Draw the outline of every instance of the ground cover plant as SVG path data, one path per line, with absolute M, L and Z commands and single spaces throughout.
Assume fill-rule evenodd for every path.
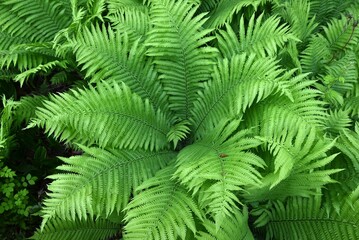
M 0 157 L 0 183 L 6 182 L 6 189 L 0 188 L 0 205 L 4 201 L 2 195 L 10 196 L 10 178 L 18 175 L 25 186 L 34 185 L 47 193 L 38 200 L 42 210 L 33 209 L 25 199 L 17 201 L 27 214 L 41 216 L 42 221 L 32 233 L 32 239 L 325 239 L 359 239 L 359 83 L 358 79 L 359 57 L 359 2 L 332 0 L 258 0 L 252 1 L 204 0 L 4 0 L 0 4 L 0 38 L 1 92 L 4 96 L 1 120 Z M 35 174 L 16 170 L 21 164 L 11 164 L 14 140 L 20 146 L 31 145 L 34 137 L 24 137 L 24 133 L 35 133 L 43 139 L 36 146 Z M 5 219 L 4 211 L 16 211 L 9 208 L 0 213 L 0 218 Z M 35 180 L 48 186 L 37 186 Z M 60 161 L 53 159 L 55 153 Z

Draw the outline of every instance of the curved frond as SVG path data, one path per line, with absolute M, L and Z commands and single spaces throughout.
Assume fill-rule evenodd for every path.
M 359 200 L 351 200 L 352 197 L 349 197 L 348 201 L 343 201 L 339 215 L 336 211 L 332 210 L 328 212 L 323 208 L 321 208 L 317 201 L 311 198 L 307 199 L 303 198 L 295 198 L 287 202 L 287 205 L 280 202 L 275 203 L 269 214 L 269 221 L 267 227 L 267 235 L 269 239 L 276 239 L 280 240 L 289 239 L 318 240 L 356 239 L 359 239 Z
M 221 0 L 209 14 L 210 18 L 209 19 L 206 23 L 206 27 L 211 28 L 216 28 L 220 27 L 226 23 L 232 22 L 231 21 L 234 14 L 239 12 L 243 8 L 251 6 L 255 9 L 265 0 L 243 0 L 239 1 L 225 0 Z
M 253 187 L 245 192 L 245 197 L 250 201 L 258 201 L 276 199 L 283 199 L 289 196 L 301 196 L 306 197 L 315 193 L 317 189 L 322 187 L 326 184 L 333 182 L 330 175 L 342 170 L 340 169 L 322 169 L 327 165 L 335 158 L 337 154 L 331 155 L 326 153 L 334 146 L 335 142 L 327 140 L 318 140 L 315 129 L 306 129 L 305 124 L 296 130 L 284 129 L 276 125 L 276 130 L 280 133 L 275 138 L 260 138 L 267 143 L 267 148 L 274 157 L 266 164 L 271 167 L 268 174 L 264 176 L 260 188 Z
M 262 142 L 251 137 L 249 131 L 244 130 L 234 133 L 239 126 L 240 120 L 234 120 L 228 123 L 225 121 L 217 126 L 217 130 L 212 130 L 206 138 L 187 147 L 180 151 L 176 163 L 177 169 L 175 175 L 180 181 L 184 185 L 195 193 L 199 193 L 199 203 L 201 207 L 207 209 L 207 212 L 212 215 L 216 223 L 217 230 L 226 217 L 230 216 L 237 208 L 236 204 L 239 203 L 236 193 L 251 186 L 255 186 L 259 187 L 261 182 L 261 176 L 256 168 L 263 168 L 265 164 L 261 158 L 246 150 L 259 146 Z
M 173 152 L 165 151 L 160 151 L 155 153 L 142 151 L 116 150 L 105 150 L 97 148 L 90 148 L 79 146 L 85 151 L 85 155 L 76 156 L 69 158 L 61 158 L 66 164 L 56 168 L 66 172 L 49 176 L 53 181 L 49 186 L 49 198 L 45 199 L 42 211 L 43 217 L 42 227 L 49 220 L 57 217 L 68 220 L 83 219 L 94 216 L 105 215 L 107 218 L 113 211 L 121 212 L 128 203 L 134 191 L 142 182 L 151 177 L 160 169 L 167 165 L 170 160 L 175 156 Z
M 73 40 L 73 45 L 79 64 L 83 65 L 81 69 L 86 70 L 86 77 L 91 77 L 91 82 L 99 82 L 100 80 L 122 82 L 129 86 L 132 91 L 139 95 L 144 99 L 149 99 L 150 103 L 157 109 L 161 108 L 165 110 L 167 105 L 166 96 L 162 87 L 158 81 L 158 77 L 150 59 L 146 58 L 145 53 L 146 49 L 138 40 L 131 44 L 126 33 L 115 32 L 110 28 L 95 26 L 91 25 L 91 29 L 87 28 Z
M 179 238 L 185 239 L 188 228 L 195 234 L 196 228 L 194 217 L 202 218 L 202 215 L 197 205 L 193 200 L 185 188 L 171 179 L 175 169 L 173 164 L 158 172 L 155 177 L 144 182 L 137 190 L 138 195 L 132 200 L 126 208 L 127 212 L 125 219 L 126 222 L 124 239 L 155 239 L 164 239 L 175 240 Z
M 318 25 L 315 20 L 314 16 L 310 17 L 310 7 L 312 1 L 304 0 L 293 0 L 291 1 L 284 1 L 277 5 L 274 9 L 274 13 L 278 13 L 284 20 L 290 24 L 290 32 L 294 34 L 295 37 L 299 39 L 303 42 L 306 42 L 307 38 L 311 35 Z
M 122 33 L 127 33 L 129 37 L 130 42 L 134 42 L 139 38 L 145 39 L 145 35 L 146 35 L 150 28 L 149 20 L 150 22 L 149 12 L 147 8 L 144 8 L 144 11 L 140 10 L 130 8 L 123 11 L 114 13 L 114 14 L 107 16 L 111 23 L 114 30 L 118 31 Z
M 243 54 L 233 56 L 230 60 L 226 59 L 219 61 L 212 76 L 212 81 L 205 84 L 203 92 L 199 92 L 199 99 L 195 103 L 192 111 L 193 119 L 193 130 L 196 138 L 200 138 L 206 131 L 213 129 L 214 125 L 220 121 L 225 116 L 236 117 L 241 116 L 246 109 L 266 98 L 271 94 L 278 92 L 287 95 L 291 100 L 291 94 L 288 88 L 287 79 L 282 79 L 279 75 L 284 71 L 279 69 L 274 59 L 266 58 L 256 59 L 254 55 L 247 56 Z
M 280 18 L 273 16 L 261 21 L 264 15 L 263 13 L 257 18 L 254 13 L 248 23 L 245 23 L 244 16 L 241 17 L 239 25 L 239 31 L 238 36 L 228 24 L 226 31 L 220 29 L 217 37 L 220 51 L 225 58 L 230 58 L 236 54 L 240 54 L 244 53 L 251 54 L 255 54 L 260 57 L 268 56 L 273 57 L 276 55 L 278 47 L 282 47 L 289 39 L 295 39 L 292 35 L 288 33 L 288 27 L 282 24 L 280 26 Z
M 189 120 L 190 116 L 190 112 L 197 97 L 197 91 L 201 89 L 202 82 L 207 81 L 210 77 L 211 70 L 214 63 L 213 57 L 216 49 L 204 45 L 214 37 L 205 36 L 212 31 L 203 28 L 204 18 L 204 14 L 195 16 L 197 6 L 189 4 L 187 0 L 174 1 L 166 0 L 154 0 L 151 6 L 150 13 L 150 22 L 153 26 L 146 40 L 146 44 L 149 48 L 147 54 L 154 57 L 154 61 L 156 68 L 161 73 L 160 78 L 165 90 L 169 96 L 170 107 L 177 115 L 180 120 Z
M 113 85 L 103 82 L 98 84 L 96 88 L 90 87 L 89 89 L 73 91 L 71 93 L 64 93 L 50 97 L 50 101 L 46 101 L 43 107 L 38 109 L 36 112 L 37 119 L 35 124 L 45 127 L 45 131 L 50 134 L 63 141 L 69 142 L 88 143 L 88 144 L 95 143 L 102 147 L 125 148 L 134 149 L 139 147 L 145 149 L 161 149 L 168 145 L 166 136 L 170 129 L 169 120 L 159 111 L 156 112 L 147 100 L 143 101 L 138 95 L 132 93 L 125 84 L 119 85 L 115 83 Z
M 195 239 L 202 240 L 219 240 L 217 239 L 226 240 L 231 240 L 235 239 L 240 240 L 255 240 L 248 225 L 248 211 L 245 207 L 243 213 L 237 209 L 232 216 L 227 216 L 224 220 L 222 225 L 217 232 L 216 229 L 215 223 L 209 220 L 205 219 L 203 225 L 209 233 L 200 231 Z
M 115 235 L 119 232 L 120 228 L 119 224 L 113 223 L 107 220 L 99 219 L 94 221 L 90 219 L 84 220 L 86 219 L 72 221 L 68 221 L 55 218 L 48 222 L 45 226 L 43 230 L 38 229 L 35 233 L 30 239 L 37 240 L 56 240 L 75 239 L 98 240 L 107 239 Z
M 44 101 L 48 99 L 46 96 L 40 95 L 37 95 L 33 96 L 26 96 L 20 99 L 19 103 L 16 108 L 15 113 L 16 118 L 15 119 L 19 125 L 23 120 L 24 122 L 29 123 L 30 119 L 34 118 L 36 116 L 35 114 L 36 108 L 41 107 L 43 107 Z

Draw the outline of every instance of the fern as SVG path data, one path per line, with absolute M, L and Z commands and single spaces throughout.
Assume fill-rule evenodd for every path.
M 205 36 L 211 32 L 200 28 L 205 21 L 203 13 L 194 17 L 197 7 L 183 1 L 176 3 L 172 1 L 162 1 L 158 0 L 153 2 L 150 12 L 151 21 L 150 22 L 153 26 L 145 43 L 149 47 L 147 54 L 154 57 L 154 62 L 159 72 L 165 90 L 169 96 L 170 107 L 172 111 L 176 111 L 179 118 L 183 120 L 187 120 L 191 117 L 190 113 L 197 96 L 197 91 L 201 89 L 201 83 L 208 80 L 210 76 L 211 65 L 214 64 L 213 57 L 215 51 L 213 48 L 202 46 L 214 38 Z M 165 30 L 166 34 L 162 35 Z
M 348 198 L 348 202 L 344 201 L 341 209 L 341 213 L 339 214 L 334 211 L 327 212 L 318 205 L 318 201 L 311 199 L 302 199 L 298 198 L 288 202 L 286 205 L 280 202 L 274 204 L 273 210 L 269 213 L 268 236 L 278 239 L 334 239 L 355 239 L 359 237 L 357 229 L 358 227 L 358 213 L 357 209 L 358 201 L 355 196 L 357 194 L 357 190 Z
M 145 180 L 153 176 L 156 171 L 165 166 L 174 155 L 170 152 L 166 151 L 155 153 L 140 151 L 116 150 L 108 151 L 96 148 L 88 148 L 80 146 L 86 155 L 77 156 L 66 159 L 62 158 L 66 165 L 59 166 L 58 169 L 66 172 L 66 173 L 51 175 L 50 179 L 56 179 L 49 189 L 52 192 L 48 195 L 51 197 L 44 202 L 43 216 L 44 220 L 42 226 L 44 226 L 48 220 L 58 217 L 75 221 L 76 218 L 85 220 L 94 215 L 94 213 L 103 215 L 107 217 L 115 210 L 118 214 L 126 206 L 134 189 Z M 76 208 L 71 206 L 77 206 Z
M 358 72 L 359 50 L 358 5 L 357 1 L 283 0 L 234 1 L 224 0 L 105 0 L 33 1 L 5 0 L 0 3 L 0 60 L 1 94 L 6 93 L 4 86 L 14 92 L 13 100 L 4 102 L 0 144 L 2 153 L 8 153 L 12 127 L 21 138 L 19 126 L 37 127 L 69 148 L 80 149 L 80 155 L 60 157 L 62 163 L 49 178 L 48 193 L 41 210 L 42 224 L 33 239 L 104 239 L 113 237 L 130 239 L 359 239 L 358 221 L 359 145 Z M 49 96 L 39 95 L 36 86 L 44 87 Z
M 202 218 L 202 214 L 187 192 L 185 188 L 170 179 L 175 169 L 172 162 L 171 165 L 157 173 L 155 177 L 146 182 L 137 189 L 138 194 L 127 207 L 128 213 L 125 218 L 126 223 L 125 232 L 125 239 L 176 239 L 179 237 L 183 239 L 187 236 L 187 227 L 193 232 L 196 232 L 194 217 Z M 170 232 L 164 229 L 172 229 Z
M 39 109 L 36 114 L 38 119 L 34 123 L 40 126 L 45 126 L 48 133 L 53 135 L 61 140 L 72 141 L 91 144 L 96 142 L 99 146 L 116 147 L 134 149 L 140 147 L 151 150 L 164 148 L 167 144 L 166 136 L 169 131 L 169 123 L 165 116 L 159 111 L 155 111 L 148 101 L 143 101 L 139 96 L 132 93 L 129 88 L 125 85 L 102 83 L 95 88 L 91 88 L 87 90 L 82 90 L 74 91 L 73 94 L 65 93 L 50 97 L 52 101 L 48 101 L 44 103 L 44 107 Z M 127 131 L 119 129 L 119 125 Z M 89 119 L 85 122 L 81 119 Z M 91 135 L 91 140 L 87 137 Z M 146 117 L 143 118 L 144 113 Z
M 94 221 L 91 219 L 86 220 L 64 221 L 57 218 L 52 220 L 47 224 L 43 231 L 38 230 L 30 239 L 39 240 L 51 240 L 74 239 L 87 239 L 92 240 L 107 239 L 112 236 L 116 234 L 119 230 L 119 225 L 106 220 L 100 219 Z

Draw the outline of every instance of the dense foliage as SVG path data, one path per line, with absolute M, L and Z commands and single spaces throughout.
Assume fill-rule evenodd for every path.
M 43 219 L 32 239 L 221 239 L 359 239 L 359 2 L 355 0 L 257 0 L 251 1 L 203 0 L 1 0 L 0 5 L 0 90 L 4 97 L 1 117 L 0 148 L 0 219 L 38 214 Z M 23 229 L 29 231 L 25 218 L 21 218 Z M 38 198 L 30 197 L 31 193 L 38 192 Z M 61 162 L 53 159 L 54 155 L 58 155 Z M 40 213 L 35 209 L 41 203 Z

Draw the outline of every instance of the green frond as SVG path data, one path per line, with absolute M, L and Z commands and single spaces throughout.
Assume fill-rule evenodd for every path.
M 278 68 L 274 59 L 268 58 L 262 58 L 256 59 L 254 55 L 247 56 L 246 54 L 232 56 L 230 60 L 227 59 L 219 60 L 212 76 L 212 80 L 204 84 L 204 90 L 199 93 L 199 97 L 192 110 L 193 119 L 192 119 L 195 138 L 199 138 L 207 131 L 211 131 L 215 125 L 225 116 L 232 117 L 239 117 L 252 105 L 265 99 L 270 95 L 279 92 L 288 96 L 287 100 L 291 99 L 290 92 L 288 89 L 287 79 L 282 79 L 279 75 L 284 71 Z
M 254 13 L 247 24 L 245 23 L 244 16 L 241 17 L 239 24 L 239 31 L 237 35 L 228 24 L 226 31 L 220 29 L 217 37 L 220 51 L 224 58 L 230 58 L 236 54 L 240 54 L 244 53 L 251 54 L 255 54 L 260 57 L 268 56 L 273 57 L 277 54 L 278 47 L 282 47 L 290 39 L 295 39 L 292 35 L 288 33 L 288 27 L 280 23 L 280 18 L 273 16 L 262 21 L 264 14 L 263 12 L 258 18 Z
M 329 22 L 328 26 L 324 26 L 323 29 L 325 36 L 328 41 L 330 50 L 335 54 L 338 54 L 349 49 L 352 50 L 358 44 L 359 36 L 359 28 L 355 26 L 355 19 L 348 20 L 343 14 L 340 19 L 334 19 Z
M 52 70 L 56 67 L 66 68 L 66 61 L 60 61 L 56 60 L 54 61 L 48 62 L 44 64 L 41 64 L 36 67 L 25 71 L 17 75 L 14 79 L 14 80 L 19 82 L 20 84 L 21 87 L 27 79 L 35 74 L 39 73 L 40 72 L 44 72 L 46 73 Z
M 357 1 L 353 0 L 355 1 L 350 0 L 346 1 L 338 0 L 312 0 L 310 1 L 311 7 L 311 16 L 315 16 L 317 22 L 321 24 L 328 22 L 330 19 L 338 17 L 347 9 Z
M 68 26 L 71 20 L 65 6 L 67 5 L 66 1 L 54 0 L 26 0 L 22 1 L 12 0 L 3 0 L 0 4 L 0 13 L 1 17 L 0 22 L 1 30 L 13 36 L 17 36 L 23 38 L 28 39 L 32 42 L 46 42 L 51 41 L 58 31 Z
M 209 19 L 205 24 L 207 28 L 218 28 L 222 26 L 226 23 L 228 23 L 232 21 L 233 15 L 239 12 L 244 8 L 247 7 L 251 7 L 255 9 L 263 2 L 266 0 L 244 0 L 240 1 L 224 0 L 220 0 L 216 5 L 214 9 L 209 13 Z
M 202 214 L 197 205 L 184 187 L 172 180 L 172 176 L 175 170 L 173 164 L 158 172 L 155 177 L 144 182 L 137 190 L 138 195 L 136 195 L 126 208 L 127 212 L 125 218 L 126 224 L 124 228 L 124 239 L 164 239 L 175 240 L 179 238 L 185 239 L 188 229 L 196 234 L 196 225 L 194 219 L 196 217 L 202 219 Z
M 153 66 L 151 59 L 146 58 L 145 54 L 146 48 L 138 40 L 131 44 L 126 33 L 115 32 L 110 28 L 95 26 L 92 25 L 91 28 L 85 28 L 81 34 L 79 34 L 73 42 L 74 49 L 78 63 L 82 65 L 82 69 L 87 71 L 85 77 L 91 78 L 91 82 L 98 82 L 102 80 L 109 81 L 114 81 L 118 83 L 124 82 L 134 92 L 144 99 L 149 99 L 150 103 L 154 106 L 156 110 L 160 108 L 164 111 L 167 107 L 167 99 L 163 89 L 158 80 L 158 75 Z
M 274 203 L 273 208 L 268 212 L 269 220 L 267 227 L 267 239 L 284 239 L 323 240 L 352 239 L 359 239 L 359 201 L 352 196 L 347 199 L 349 200 L 342 202 L 340 215 L 333 209 L 329 212 L 325 209 L 320 207 L 320 202 L 311 198 L 296 198 L 288 200 L 286 204 L 279 202 Z
M 311 38 L 308 45 L 306 49 L 302 52 L 300 60 L 302 67 L 303 72 L 307 73 L 311 73 L 314 77 L 315 76 L 322 73 L 324 69 L 324 66 L 329 62 L 331 57 L 332 57 L 329 48 L 329 42 L 322 35 L 318 35 L 316 36 Z
M 84 90 L 74 90 L 70 93 L 63 93 L 51 96 L 49 101 L 44 102 L 44 107 L 40 108 L 36 111 L 37 120 L 33 123 L 45 128 L 45 131 L 62 141 L 89 144 L 95 143 L 102 147 L 124 148 L 133 149 L 137 148 L 150 149 L 161 149 L 168 145 L 166 136 L 170 129 L 169 120 L 159 111 L 155 111 L 148 100 L 143 100 L 137 95 L 131 92 L 129 88 L 124 84 L 120 85 L 101 82 L 96 88 L 90 87 Z
M 84 220 L 86 219 L 71 221 L 67 221 L 56 218 L 48 222 L 47 223 L 42 231 L 39 228 L 35 233 L 30 239 L 37 240 L 62 240 L 79 239 L 94 240 L 107 239 L 117 234 L 120 230 L 120 226 L 107 220 L 101 219 L 94 220 L 90 219 Z
M 185 139 L 190 131 L 190 127 L 189 129 L 190 122 L 188 121 L 183 121 L 178 123 L 172 127 L 167 135 L 167 138 L 169 142 L 173 142 L 174 146 L 175 149 L 176 147 L 178 142 Z
M 23 71 L 28 69 L 35 68 L 41 64 L 45 64 L 51 61 L 55 61 L 57 59 L 56 55 L 55 50 L 52 49 L 52 44 L 49 42 L 45 42 L 43 43 L 21 43 L 16 45 L 12 45 L 9 49 L 1 49 L 0 52 L 1 59 L 0 60 L 0 67 L 4 67 L 8 68 L 14 66 L 21 71 Z M 12 41 L 10 37 L 7 41 Z
M 359 157 L 358 159 L 359 153 L 359 133 L 346 129 L 342 131 L 341 130 L 339 138 L 336 144 L 336 147 L 351 160 L 355 170 L 359 173 Z
M 110 16 L 111 14 L 115 14 L 119 12 L 130 11 L 135 9 L 141 11 L 146 11 L 147 7 L 147 6 L 143 4 L 144 0 L 107 0 L 108 8 Z
M 342 131 L 347 129 L 352 125 L 352 121 L 349 116 L 347 111 L 337 110 L 333 111 L 330 111 L 325 123 L 325 127 L 327 132 L 334 135 L 335 136 Z
M 58 217 L 65 220 L 86 219 L 93 216 L 104 216 L 108 217 L 114 210 L 118 213 L 125 208 L 134 193 L 134 189 L 147 179 L 153 176 L 160 169 L 167 165 L 169 161 L 175 157 L 174 152 L 164 151 L 154 152 L 121 150 L 105 150 L 97 148 L 90 148 L 79 146 L 86 154 L 67 158 L 60 158 L 66 163 L 56 168 L 65 172 L 49 176 L 49 178 L 54 180 L 49 186 L 48 198 L 44 200 L 44 206 L 42 210 L 43 218 L 42 227 L 49 220 Z
M 111 15 L 106 16 L 110 21 L 113 29 L 122 33 L 127 33 L 129 38 L 130 42 L 133 42 L 140 38 L 144 41 L 146 35 L 150 28 L 150 24 L 149 23 L 150 19 L 147 7 L 144 12 L 135 8 L 133 9 L 129 8 L 122 12 L 117 12 Z
M 287 137 L 286 134 L 294 134 L 294 132 L 283 132 L 282 137 L 276 141 L 271 140 L 267 140 L 268 149 L 273 156 L 273 159 L 267 160 L 266 164 L 270 167 L 269 172 L 262 179 L 262 185 L 258 188 L 254 187 L 248 189 L 244 196 L 250 201 L 259 201 L 275 199 L 283 199 L 289 196 L 301 196 L 306 197 L 315 194 L 317 189 L 322 187 L 326 184 L 334 182 L 330 176 L 342 169 L 322 169 L 327 165 L 335 158 L 337 154 L 331 155 L 325 153 L 334 146 L 334 142 L 330 142 L 327 140 L 317 140 L 314 129 L 307 131 L 303 130 L 304 125 L 296 136 Z
M 310 17 L 310 7 L 312 1 L 304 0 L 293 0 L 289 1 L 285 1 L 282 3 L 275 6 L 274 10 L 274 14 L 278 13 L 290 26 L 290 31 L 295 37 L 299 39 L 303 42 L 306 42 L 307 38 L 311 35 L 318 25 L 315 20 L 315 17 Z
M 260 126 L 260 133 L 257 135 L 266 136 L 273 136 L 273 134 L 281 133 L 282 132 L 277 130 L 282 128 L 287 129 L 292 129 L 295 131 L 299 130 L 303 124 L 320 129 L 324 129 L 323 128 L 327 114 L 325 107 L 324 108 L 325 102 L 320 100 L 321 92 L 313 88 L 312 87 L 315 81 L 306 79 L 308 74 L 303 74 L 286 81 L 290 85 L 287 90 L 291 93 L 292 101 L 288 101 L 288 97 L 275 95 L 269 96 L 266 101 L 260 102 L 246 112 L 244 123 L 247 128 L 254 126 Z
M 351 116 L 357 116 L 359 119 L 359 96 L 355 96 L 357 97 L 351 97 L 347 98 L 345 103 L 344 108 L 345 110 L 350 112 L 351 114 Z
M 204 220 L 203 225 L 208 232 L 200 231 L 195 239 L 202 240 L 215 240 L 219 239 L 224 240 L 231 240 L 235 239 L 240 240 L 255 240 L 248 225 L 248 211 L 245 207 L 243 213 L 238 210 L 234 212 L 233 216 L 229 216 L 225 218 L 221 227 L 217 232 L 216 229 L 215 223 L 207 219 Z
M 29 123 L 30 119 L 34 118 L 36 116 L 35 112 L 38 107 L 43 107 L 44 101 L 48 99 L 46 96 L 40 95 L 36 95 L 34 96 L 28 96 L 22 97 L 19 101 L 17 106 L 15 110 L 15 119 L 19 126 L 22 122 L 24 122 Z
M 202 28 L 205 21 L 204 14 L 195 16 L 195 12 L 198 7 L 191 4 L 186 0 L 175 1 L 165 0 L 154 0 L 151 6 L 150 13 L 150 22 L 153 26 L 149 33 L 145 43 L 149 47 L 147 54 L 154 57 L 154 62 L 160 74 L 160 78 L 165 90 L 169 96 L 169 101 L 171 110 L 175 111 L 180 120 L 189 120 L 192 107 L 197 98 L 197 93 L 201 88 L 201 84 L 209 79 L 214 61 L 215 49 L 204 45 L 214 37 L 205 36 L 212 31 Z
M 345 93 L 352 92 L 354 86 L 357 82 L 358 76 L 358 67 L 356 57 L 353 52 L 348 52 L 341 58 L 336 61 L 334 61 L 329 65 L 325 66 L 326 71 L 326 75 L 324 78 L 324 83 L 330 88 L 344 95 Z
M 237 208 L 236 204 L 240 203 L 235 193 L 253 186 L 259 187 L 261 182 L 261 176 L 256 168 L 264 168 L 265 164 L 261 158 L 247 150 L 258 147 L 262 142 L 250 136 L 250 131 L 246 130 L 235 132 L 239 125 L 240 120 L 234 120 L 229 122 L 224 121 L 218 124 L 216 130 L 212 130 L 204 139 L 189 146 L 181 150 L 177 158 L 176 166 L 177 168 L 175 175 L 179 181 L 195 194 L 198 192 L 199 196 L 199 204 L 202 208 L 207 209 L 207 213 L 213 216 L 218 230 L 226 217 L 230 216 Z

